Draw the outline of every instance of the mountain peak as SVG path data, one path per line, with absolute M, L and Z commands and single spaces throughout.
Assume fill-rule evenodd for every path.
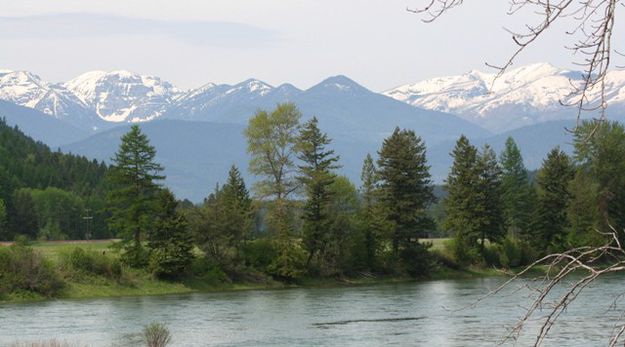
M 327 78 L 318 84 L 312 87 L 311 90 L 316 89 L 332 90 L 334 91 L 355 93 L 360 92 L 367 92 L 367 89 L 351 79 L 344 75 L 335 75 Z

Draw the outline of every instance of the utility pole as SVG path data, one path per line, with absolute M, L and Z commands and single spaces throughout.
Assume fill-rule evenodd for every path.
M 91 223 L 93 219 L 93 215 L 92 217 L 90 214 L 91 209 L 87 208 L 84 210 L 85 214 L 86 215 L 81 218 L 86 221 L 86 228 L 85 239 L 88 240 L 91 238 Z

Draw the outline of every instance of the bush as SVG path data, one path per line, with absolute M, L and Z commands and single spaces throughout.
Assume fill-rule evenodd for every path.
M 53 297 L 63 288 L 64 284 L 59 275 L 54 269 L 51 263 L 42 257 L 43 256 L 29 247 L 18 245 L 14 245 L 7 248 L 0 248 L 0 295 L 4 295 L 24 291 L 34 293 L 48 297 Z
M 167 326 L 162 323 L 154 322 L 144 327 L 143 332 L 143 337 L 145 344 L 149 347 L 164 347 L 168 345 L 171 341 L 172 336 Z
M 513 268 L 530 264 L 536 257 L 536 253 L 528 242 L 523 241 L 511 235 L 507 235 L 500 244 L 494 244 L 485 248 L 484 259 L 487 264 L 493 266 L 498 266 L 506 268 Z
M 429 251 L 432 245 L 431 243 L 421 244 L 423 243 L 418 243 L 403 250 L 400 255 L 404 269 L 411 277 L 421 277 L 429 275 L 434 264 L 434 259 L 432 255 Z
M 277 250 L 275 246 L 275 243 L 268 239 L 258 239 L 247 243 L 243 246 L 242 251 L 243 256 L 246 266 L 253 268 L 260 271 L 266 271 L 268 267 L 277 256 Z
M 232 282 L 223 270 L 209 259 L 210 258 L 202 257 L 201 258 L 197 258 L 192 262 L 191 269 L 192 276 L 204 284 L 215 285 Z
M 476 264 L 480 262 L 482 258 L 479 253 L 477 249 L 466 244 L 464 240 L 457 237 L 448 241 L 445 245 L 446 251 L 453 255 L 454 259 L 458 264 L 465 265 Z
M 76 247 L 71 252 L 62 254 L 62 259 L 61 263 L 64 268 L 77 273 L 78 275 L 87 274 L 102 276 L 112 279 L 119 280 L 122 276 L 123 271 L 121 263 L 119 260 L 98 252 L 90 251 L 86 251 L 80 247 Z

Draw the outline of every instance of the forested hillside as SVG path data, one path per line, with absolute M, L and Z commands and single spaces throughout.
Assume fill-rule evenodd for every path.
M 107 171 L 107 166 L 103 163 L 88 159 L 84 157 L 52 151 L 49 147 L 28 137 L 17 128 L 9 127 L 4 119 L 0 122 L 0 239 L 11 239 L 19 233 L 32 238 L 85 238 L 87 233 L 100 237 L 106 236 L 103 217 L 97 213 L 101 208 L 104 194 L 103 179 Z

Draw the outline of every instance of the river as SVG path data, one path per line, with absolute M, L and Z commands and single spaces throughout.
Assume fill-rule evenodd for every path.
M 481 302 L 473 308 L 462 309 L 502 283 L 503 278 L 481 278 L 468 280 L 445 280 L 413 283 L 331 288 L 316 288 L 195 294 L 148 297 L 135 297 L 83 300 L 62 300 L 32 303 L 0 305 L 0 345 L 5 346 L 16 341 L 36 341 L 50 337 L 91 346 L 137 346 L 141 327 L 153 321 L 166 322 L 173 334 L 172 346 L 427 346 L 494 346 L 505 336 L 506 329 L 524 312 L 522 306 L 528 303 L 527 292 L 513 290 L 528 280 L 520 280 L 505 292 Z M 613 297 L 624 291 L 624 277 L 617 276 L 604 279 L 588 289 L 562 316 L 545 345 L 550 346 L 605 346 L 622 311 L 610 307 Z M 531 321 L 528 330 L 516 344 L 523 346 L 531 344 L 539 322 Z

